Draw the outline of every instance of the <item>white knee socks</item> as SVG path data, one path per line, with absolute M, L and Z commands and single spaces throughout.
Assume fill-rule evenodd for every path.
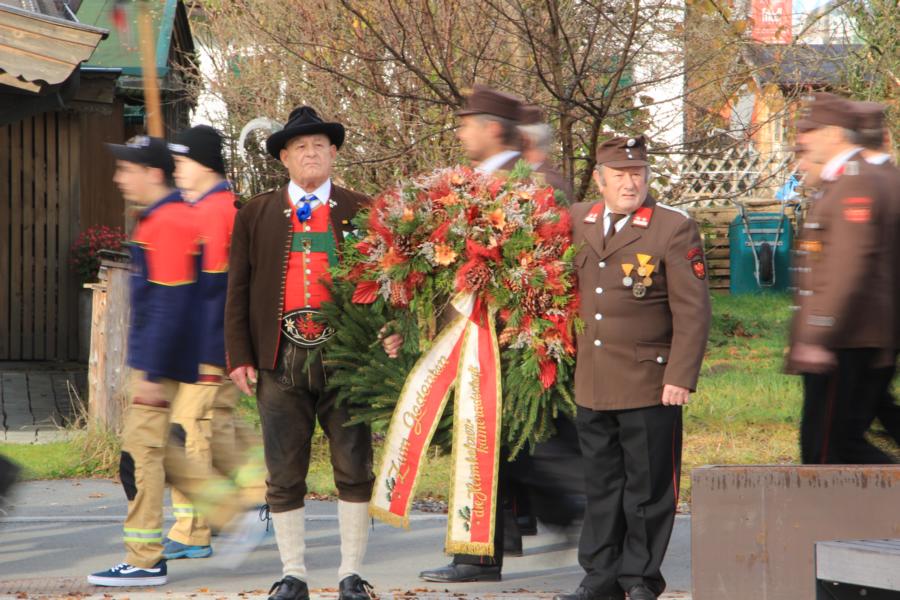
M 307 581 L 307 574 L 304 557 L 305 553 L 305 507 L 285 512 L 271 513 L 274 527 L 276 540 L 279 552 L 283 565 L 283 576 L 291 576 L 303 581 Z
M 368 502 L 349 502 L 338 500 L 338 514 L 341 544 L 341 562 L 338 573 L 339 582 L 351 574 L 359 575 L 362 561 L 366 551 L 368 536 Z

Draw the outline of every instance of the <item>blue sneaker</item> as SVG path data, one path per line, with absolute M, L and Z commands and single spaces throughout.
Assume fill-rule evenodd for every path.
M 120 564 L 106 571 L 91 574 L 86 578 L 89 584 L 101 586 L 126 587 L 164 585 L 167 581 L 167 575 L 166 560 L 161 560 L 152 568 L 141 568 L 125 563 Z
M 166 539 L 164 546 L 163 557 L 168 560 L 186 558 L 205 558 L 211 556 L 213 552 L 211 545 L 186 545 L 171 539 Z

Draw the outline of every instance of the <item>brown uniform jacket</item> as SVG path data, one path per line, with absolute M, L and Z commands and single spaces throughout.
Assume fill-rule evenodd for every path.
M 795 311 L 791 329 L 791 345 L 799 342 L 823 346 L 830 349 L 869 348 L 891 349 L 895 342 L 894 260 L 895 212 L 891 211 L 887 172 L 856 157 L 845 165 L 843 174 L 835 181 L 823 184 L 821 195 L 810 204 L 795 254 Z M 802 366 L 788 362 L 788 371 L 802 370 Z
M 887 240 L 893 243 L 892 250 L 893 275 L 894 281 L 893 285 L 894 317 L 894 351 L 900 350 L 900 169 L 891 162 L 886 162 L 879 165 L 872 165 L 882 176 L 883 184 L 891 196 L 889 208 L 890 220 L 887 224 L 888 228 Z
M 239 366 L 252 366 L 262 369 L 273 369 L 277 358 L 284 294 L 284 287 L 292 237 L 292 223 L 289 211 L 291 207 L 286 186 L 257 195 L 237 212 L 230 251 L 228 286 L 225 314 L 225 333 L 226 353 L 229 372 Z M 336 203 L 330 210 L 332 226 L 338 245 L 354 228 L 351 221 L 369 197 L 332 184 L 331 200 Z
M 575 379 L 576 404 L 595 410 L 632 409 L 660 404 L 664 383 L 695 390 L 710 328 L 711 311 L 705 261 L 698 226 L 686 213 L 657 203 L 648 197 L 643 206 L 610 241 L 605 251 L 603 247 L 603 214 L 601 206 L 595 223 L 584 222 L 594 204 L 578 203 L 571 207 L 573 242 L 581 248 L 575 258 L 580 298 L 580 314 L 585 323 L 585 331 L 577 337 L 577 355 Z M 655 267 L 651 275 L 652 283 L 642 298 L 634 297 L 633 288 L 624 284 L 623 264 L 635 265 L 631 275 L 635 282 L 643 280 L 636 272 L 639 262 L 637 254 L 650 255 L 648 263 Z
M 559 171 L 555 169 L 552 165 L 545 161 L 534 171 L 542 176 L 546 184 L 561 192 L 565 195 L 565 201 L 567 205 L 574 200 L 574 192 L 572 186 L 563 176 Z M 507 171 L 511 171 L 522 158 L 521 154 L 501 165 L 498 169 L 498 172 Z

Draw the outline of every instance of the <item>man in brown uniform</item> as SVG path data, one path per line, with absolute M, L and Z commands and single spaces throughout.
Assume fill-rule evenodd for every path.
M 335 393 L 326 389 L 327 374 L 320 355 L 306 366 L 310 350 L 325 342 L 333 332 L 314 318 L 321 304 L 329 300 L 328 269 L 338 261 L 339 242 L 354 229 L 351 220 L 368 197 L 332 184 L 331 175 L 335 157 L 344 139 L 343 125 L 323 121 L 312 108 L 304 106 L 293 110 L 285 127 L 267 139 L 267 151 L 286 166 L 291 181 L 280 189 L 254 196 L 237 214 L 232 238 L 225 320 L 225 339 L 229 376 L 244 393 L 250 395 L 258 372 L 257 397 L 268 476 L 266 497 L 275 527 L 276 539 L 283 565 L 282 579 L 273 585 L 271 600 L 307 600 L 304 500 L 313 434 L 317 420 L 327 436 L 338 495 L 338 515 L 341 543 L 341 563 L 338 570 L 340 600 L 368 600 L 367 585 L 359 575 L 368 535 L 368 506 L 374 481 L 370 430 L 362 425 L 347 427 L 348 409 L 336 405 Z
M 864 438 L 880 399 L 871 382 L 878 369 L 888 366 L 894 356 L 896 307 L 894 296 L 892 256 L 890 199 L 886 175 L 864 161 L 853 137 L 859 121 L 851 102 L 830 94 L 816 93 L 805 110 L 805 116 L 797 123 L 798 141 L 806 160 L 822 165 L 820 176 L 820 195 L 811 203 L 798 244 L 795 285 L 796 291 L 787 370 L 803 376 L 804 400 L 800 439 L 803 463 L 859 464 L 892 462 L 890 458 Z
M 660 204 L 647 195 L 648 167 L 645 139 L 640 137 L 611 139 L 598 148 L 595 180 L 602 194 L 603 202 L 572 205 L 573 243 L 582 248 L 575 257 L 585 331 L 578 336 L 575 381 L 576 421 L 585 467 L 587 506 L 579 548 L 579 562 L 587 573 L 575 593 L 558 594 L 555 600 L 621 600 L 626 591 L 633 600 L 656 599 L 666 585 L 660 569 L 673 526 L 677 503 L 681 456 L 682 406 L 688 402 L 690 392 L 695 390 L 709 332 L 711 314 L 705 259 L 697 224 L 685 212 Z
M 867 162 L 880 168 L 885 176 L 892 182 L 888 188 L 892 195 L 891 207 L 894 221 L 892 226 L 894 246 L 893 250 L 895 315 L 900 314 L 900 306 L 896 305 L 900 300 L 900 236 L 896 232 L 900 231 L 900 171 L 892 159 L 892 150 L 885 125 L 886 107 L 882 104 L 871 102 L 855 102 L 854 107 L 859 119 L 855 140 L 862 148 L 861 154 Z M 875 415 L 889 435 L 900 445 L 900 409 L 891 392 L 891 385 L 896 369 L 896 358 L 890 364 L 878 370 L 873 382 L 877 394 L 882 394 Z M 900 316 L 895 321 L 895 357 L 900 343 Z

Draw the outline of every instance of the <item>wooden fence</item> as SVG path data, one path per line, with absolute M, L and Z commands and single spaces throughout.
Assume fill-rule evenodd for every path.
M 76 359 L 78 354 L 78 304 L 76 282 L 67 264 L 69 249 L 79 227 L 79 178 L 73 175 L 79 171 L 78 117 L 67 113 L 46 113 L 0 128 L 0 360 Z
M 706 253 L 710 288 L 715 291 L 728 291 L 730 283 L 730 264 L 729 225 L 739 213 L 737 206 L 732 203 L 727 206 L 712 206 L 692 208 L 686 208 L 700 225 Z M 749 212 L 781 212 L 781 202 L 767 199 L 750 199 L 741 201 Z M 796 212 L 792 204 L 784 211 L 791 223 L 796 224 Z

